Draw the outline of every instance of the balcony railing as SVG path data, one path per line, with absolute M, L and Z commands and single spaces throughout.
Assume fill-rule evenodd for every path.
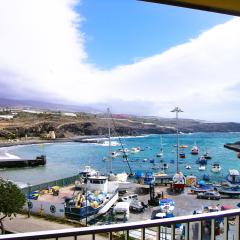
M 148 220 L 144 221 L 109 225 L 99 226 L 95 226 L 76 228 L 56 230 L 36 232 L 22 233 L 5 235 L 1 235 L 0 239 L 12 239 L 16 240 L 25 239 L 23 240 L 32 239 L 64 239 L 64 238 L 77 240 L 78 239 L 115 239 L 150 239 L 173 240 L 177 239 L 192 240 L 203 240 L 208 239 L 212 240 L 216 239 L 233 240 L 240 240 L 240 209 L 235 209 L 233 210 L 228 210 L 224 211 L 192 215 L 176 217 L 157 220 Z M 181 223 L 181 230 L 177 230 Z

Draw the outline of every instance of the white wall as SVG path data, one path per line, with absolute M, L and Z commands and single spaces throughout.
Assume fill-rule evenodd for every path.
M 41 201 L 35 200 L 31 200 L 29 201 L 31 206 L 30 211 L 31 212 L 44 215 L 49 215 L 60 218 L 66 217 L 65 216 L 64 203 L 52 203 Z M 28 211 L 28 203 L 26 203 L 23 209 Z

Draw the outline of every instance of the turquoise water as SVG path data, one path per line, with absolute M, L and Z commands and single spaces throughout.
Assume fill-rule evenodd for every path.
M 85 165 L 90 165 L 94 168 L 103 172 L 108 172 L 108 163 L 101 160 L 108 155 L 108 148 L 97 144 L 81 143 L 55 143 L 53 144 L 45 144 L 44 149 L 37 145 L 16 146 L 7 148 L 0 148 L 0 155 L 6 152 L 25 158 L 33 158 L 43 153 L 47 155 L 47 165 L 42 167 L 20 169 L 0 170 L 0 176 L 16 181 L 27 182 L 33 184 L 40 183 L 74 175 L 78 173 Z M 192 174 L 202 178 L 203 173 L 208 173 L 213 180 L 221 180 L 227 174 L 228 170 L 233 168 L 240 170 L 240 161 L 237 157 L 236 152 L 223 148 L 224 143 L 240 141 L 240 133 L 195 133 L 193 134 L 186 134 L 180 135 L 180 144 L 184 144 L 190 146 L 185 150 L 186 156 L 183 164 L 179 164 L 180 170 L 187 174 Z M 135 154 L 131 154 L 129 157 L 131 167 L 133 171 L 142 170 L 151 170 L 152 164 L 149 162 L 142 162 L 144 158 L 160 160 L 155 156 L 160 148 L 160 135 L 147 135 L 149 136 L 121 138 L 125 148 L 139 147 L 145 150 Z M 176 161 L 176 155 L 175 151 L 176 137 L 173 133 L 168 135 L 162 135 L 162 139 L 164 152 L 164 162 L 169 163 L 169 168 L 166 172 L 171 174 L 176 171 L 176 164 L 170 164 L 171 159 Z M 190 155 L 190 150 L 195 140 L 200 149 L 200 155 L 206 150 L 206 146 L 212 156 L 212 160 L 208 160 L 207 170 L 203 172 L 198 172 L 198 166 L 195 162 L 198 157 Z M 113 160 L 113 172 L 129 171 L 127 164 L 121 156 Z M 211 164 L 218 161 L 222 167 L 222 171 L 218 174 L 211 173 Z M 185 164 L 191 164 L 192 170 L 185 170 Z M 119 149 L 121 147 L 112 147 L 112 151 Z M 133 158 L 137 162 L 131 162 Z M 157 172 L 161 170 L 154 170 Z

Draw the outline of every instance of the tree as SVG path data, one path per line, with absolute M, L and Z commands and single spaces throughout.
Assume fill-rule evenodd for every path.
M 16 214 L 20 212 L 20 211 L 23 207 L 26 201 L 26 200 L 25 196 L 17 186 L 17 185 L 10 181 L 7 181 L 1 178 L 0 179 L 0 228 L 2 232 L 2 234 L 4 234 L 4 230 L 3 221 L 6 217 L 10 217 L 15 216 L 16 218 Z

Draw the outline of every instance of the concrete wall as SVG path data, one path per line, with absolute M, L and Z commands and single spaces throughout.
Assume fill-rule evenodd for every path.
M 29 205 L 30 212 L 39 214 L 44 215 L 50 215 L 58 218 L 62 218 L 65 217 L 64 204 L 62 203 L 51 203 L 42 201 L 34 200 L 30 200 L 29 202 L 25 204 L 24 209 L 24 210 L 28 211 L 28 207 Z

